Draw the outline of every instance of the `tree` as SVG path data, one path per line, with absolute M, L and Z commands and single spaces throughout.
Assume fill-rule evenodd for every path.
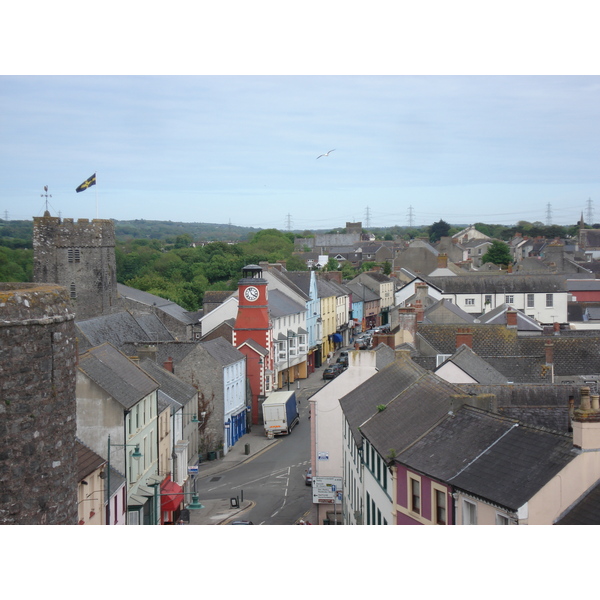
M 326 271 L 338 271 L 340 266 L 338 260 L 333 257 L 329 257 L 329 259 L 323 270 Z
M 447 237 L 451 227 L 447 222 L 441 220 L 434 223 L 429 227 L 429 237 L 431 242 L 436 242 L 442 237 Z
M 509 265 L 512 261 L 512 257 L 508 245 L 502 241 L 494 240 L 486 252 L 482 257 L 482 264 L 491 263 L 498 265 Z

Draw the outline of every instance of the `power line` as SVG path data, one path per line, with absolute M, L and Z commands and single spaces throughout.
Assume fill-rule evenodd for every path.
M 408 213 L 408 224 L 411 229 L 414 225 L 414 218 L 413 207 L 411 206 L 409 206 Z
M 365 225 L 367 229 L 370 227 L 370 209 L 367 205 L 366 209 L 365 218 Z
M 546 219 L 546 225 L 548 226 L 552 225 L 552 213 L 551 204 L 549 203 L 547 204 Z

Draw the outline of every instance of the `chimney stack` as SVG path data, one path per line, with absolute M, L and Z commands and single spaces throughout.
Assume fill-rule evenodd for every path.
M 173 361 L 172 357 L 168 357 L 168 358 L 164 363 L 163 365 L 166 370 L 172 373 L 174 373 L 174 368 Z
M 545 343 L 545 348 L 546 364 L 553 364 L 553 342 L 549 340 L 548 339 Z
M 458 348 L 463 344 L 467 346 L 472 349 L 473 343 L 473 336 L 472 329 L 468 328 L 460 328 L 460 326 L 457 330 L 456 341 L 456 348 Z
M 398 344 L 405 343 L 414 343 L 416 336 L 417 329 L 416 310 L 413 306 L 403 307 L 398 309 L 398 330 L 401 338 L 398 340 Z
M 421 300 L 416 300 L 415 303 L 415 307 L 416 319 L 417 323 L 422 323 L 424 319 L 424 308 L 422 303 Z
M 438 258 L 438 268 L 447 268 L 448 264 L 448 258 L 447 254 L 439 254 L 437 258 Z
M 507 310 L 506 315 L 506 319 L 507 327 L 512 328 L 516 328 L 517 326 L 517 311 L 509 307 Z

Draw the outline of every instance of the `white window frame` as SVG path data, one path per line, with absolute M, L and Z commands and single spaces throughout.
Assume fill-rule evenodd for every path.
M 463 499 L 462 510 L 462 519 L 463 525 L 477 525 L 477 504 L 469 500 Z M 473 519 L 471 519 L 471 514 L 472 512 Z M 468 523 L 467 520 L 467 516 L 469 516 Z
M 407 488 L 408 494 L 408 508 L 410 512 L 417 515 L 422 516 L 423 500 L 422 486 L 422 482 L 420 477 L 412 473 L 408 473 L 408 484 Z M 418 506 L 415 511 L 414 495 L 413 492 L 413 483 L 418 484 Z
M 512 294 L 508 294 L 510 295 L 505 295 L 505 303 L 508 304 L 514 304 L 514 295 Z
M 437 525 L 448 525 L 448 495 L 446 489 L 432 482 L 431 492 L 432 502 L 432 522 Z M 445 522 L 438 521 L 438 493 L 443 495 L 444 499 L 444 503 L 443 505 L 445 518 Z
M 465 305 L 468 306 L 474 306 L 475 304 L 475 298 L 465 298 Z
M 552 292 L 548 294 L 546 294 L 546 308 L 550 308 L 554 307 L 553 296 Z
M 285 342 L 277 342 L 278 348 L 278 357 L 280 361 L 288 359 L 287 358 L 287 346 Z
M 307 335 L 303 334 L 299 334 L 301 335 L 298 335 L 298 352 L 301 353 L 306 353 L 307 349 Z
M 528 293 L 527 295 L 527 299 L 526 304 L 527 308 L 531 308 L 535 307 L 535 294 L 531 293 Z
M 510 520 L 508 516 L 504 514 L 500 513 L 497 512 L 496 515 L 495 520 L 495 524 L 498 525 L 508 525 L 510 524 Z

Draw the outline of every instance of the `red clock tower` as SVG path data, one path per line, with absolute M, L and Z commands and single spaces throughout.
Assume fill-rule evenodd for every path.
M 252 424 L 259 425 L 259 397 L 265 396 L 265 372 L 273 370 L 272 344 L 272 327 L 269 314 L 267 286 L 267 282 L 262 276 L 262 268 L 257 265 L 247 265 L 242 270 L 243 277 L 238 283 L 239 299 L 238 310 L 233 333 L 233 345 L 246 355 L 246 368 L 252 394 Z M 255 344 L 267 352 L 257 354 Z

